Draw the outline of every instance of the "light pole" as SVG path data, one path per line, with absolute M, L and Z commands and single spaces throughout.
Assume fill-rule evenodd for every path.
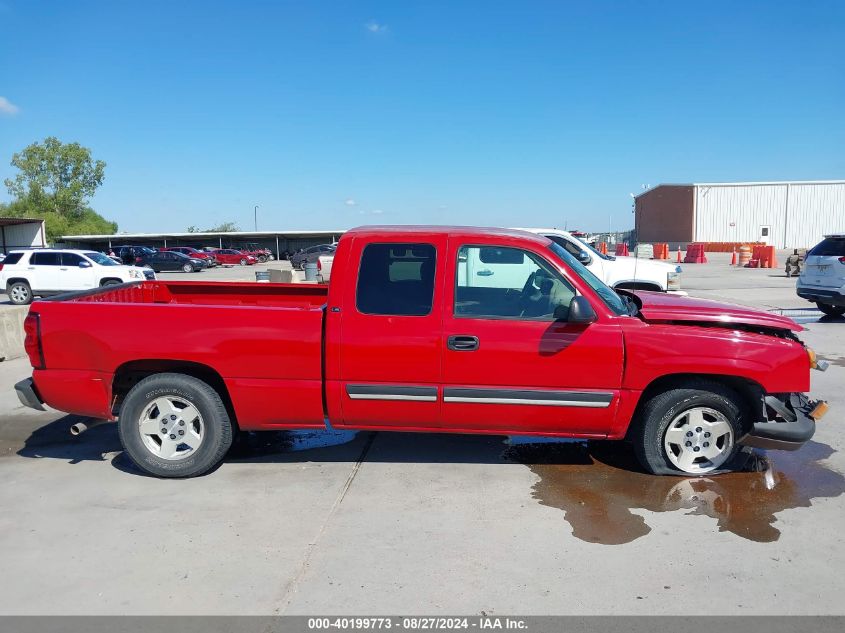
M 254 224 L 255 230 L 257 233 L 257 210 L 259 207 L 259 205 L 255 205 L 254 208 Z

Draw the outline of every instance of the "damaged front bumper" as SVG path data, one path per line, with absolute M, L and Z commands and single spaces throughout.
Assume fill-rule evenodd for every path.
M 827 403 L 821 400 L 811 401 L 805 393 L 791 393 L 782 398 L 772 395 L 765 395 L 764 400 L 767 421 L 755 423 L 750 432 L 739 440 L 739 445 L 765 449 L 796 450 L 812 438 L 815 432 L 816 422 L 824 416 L 828 409 Z

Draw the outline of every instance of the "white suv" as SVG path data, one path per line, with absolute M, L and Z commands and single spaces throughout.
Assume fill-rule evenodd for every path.
M 826 235 L 825 239 L 814 247 L 807 253 L 802 271 L 797 283 L 797 295 L 817 304 L 818 308 L 825 314 L 829 316 L 842 316 L 845 312 L 845 233 Z
M 684 294 L 681 290 L 681 267 L 676 264 L 640 258 L 605 255 L 567 232 L 557 229 L 527 228 L 523 230 L 545 236 L 564 248 L 575 257 L 606 284 L 615 289 L 643 290 L 669 292 Z
M 100 287 L 134 281 L 155 279 L 155 274 L 152 270 L 118 264 L 106 255 L 94 251 L 43 249 L 10 252 L 0 266 L 0 281 L 13 305 L 25 305 L 31 303 L 35 296 L 45 296 Z

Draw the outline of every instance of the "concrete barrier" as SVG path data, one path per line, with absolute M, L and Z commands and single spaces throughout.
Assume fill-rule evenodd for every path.
M 269 281 L 275 283 L 293 283 L 293 273 L 292 269 L 288 267 L 287 269 L 268 268 L 269 277 Z
M 29 306 L 16 306 L 4 305 L 0 307 L 0 360 L 9 360 L 21 357 L 25 355 L 24 346 L 24 335 L 23 322 L 29 310 Z

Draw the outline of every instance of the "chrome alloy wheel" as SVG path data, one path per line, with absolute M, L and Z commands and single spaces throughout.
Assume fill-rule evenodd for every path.
M 138 422 L 140 435 L 146 448 L 155 456 L 167 460 L 181 460 L 193 454 L 202 443 L 205 430 L 202 417 L 196 407 L 185 399 L 174 396 L 161 396 L 149 403 L 140 416 Z
M 733 427 L 723 413 L 710 408 L 702 407 L 694 407 L 681 413 L 674 418 L 668 427 L 664 437 L 664 450 L 671 463 L 681 471 L 691 474 L 700 474 L 710 472 L 722 466 L 731 454 L 734 443 Z

